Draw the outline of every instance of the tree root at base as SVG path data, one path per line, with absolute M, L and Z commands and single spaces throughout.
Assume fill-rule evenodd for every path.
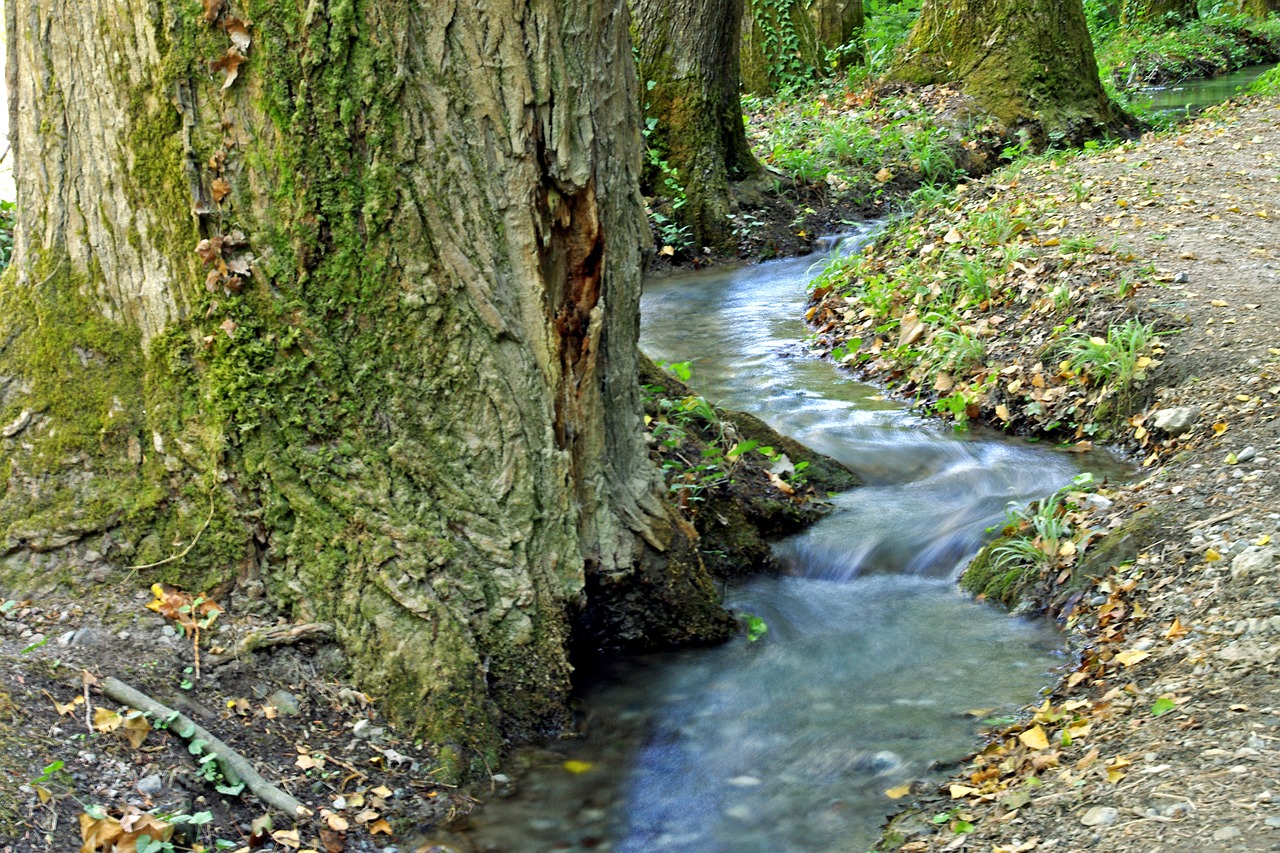
M 266 804 L 293 817 L 304 817 L 313 814 L 303 804 L 282 790 L 266 781 L 256 770 L 249 761 L 188 717 L 168 707 L 113 677 L 101 679 L 99 686 L 104 695 L 117 702 L 150 714 L 157 720 L 168 721 L 170 729 L 186 740 L 202 740 L 207 744 L 206 751 L 213 755 L 228 783 L 233 785 L 243 782 L 248 789 Z

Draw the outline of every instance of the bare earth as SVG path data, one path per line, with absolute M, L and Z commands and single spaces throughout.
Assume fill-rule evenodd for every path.
M 898 820 L 885 849 L 1014 851 L 1276 851 L 1280 849 L 1280 509 L 1280 406 L 1280 104 L 1273 100 L 1223 107 L 1172 134 L 1144 139 L 1140 144 L 1073 160 L 1065 169 L 1023 175 L 1016 195 L 1058 197 L 1064 240 L 1079 233 L 1132 246 L 1135 264 L 1152 264 L 1164 290 L 1144 288 L 1137 296 L 1181 330 L 1165 339 L 1162 363 L 1152 376 L 1154 402 L 1134 423 L 1138 438 L 1160 410 L 1195 407 L 1191 430 L 1177 438 L 1149 437 L 1142 481 L 1108 493 L 1114 501 L 1095 521 L 1113 530 L 1143 511 L 1151 519 L 1134 538 L 1138 557 L 1085 594 L 1069 620 L 1082 655 L 1033 718 L 991 736 L 991 746 L 941 789 L 918 792 L 917 816 Z

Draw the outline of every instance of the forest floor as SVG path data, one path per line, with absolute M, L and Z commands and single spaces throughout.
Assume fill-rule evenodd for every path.
M 1139 453 L 1144 466 L 1136 483 L 1104 489 L 1089 522 L 1097 533 L 1129 536 L 1127 560 L 1109 564 L 1059 610 L 1080 654 L 1045 702 L 1016 724 L 990 732 L 987 747 L 945 784 L 890 792 L 912 804 L 889 823 L 881 849 L 909 851 L 969 850 L 1014 853 L 1026 851 L 1280 851 L 1280 327 L 1280 103 L 1273 99 L 1228 104 L 1170 132 L 1111 149 L 1061 158 L 969 186 L 968 195 L 1005 196 L 1032 208 L 1044 201 L 1052 211 L 1051 229 L 1031 238 L 1054 253 L 1069 244 L 1097 247 L 1088 264 L 1107 268 L 1114 282 L 1128 269 L 1146 282 L 1125 299 L 1129 312 L 1166 331 L 1147 376 L 1140 406 L 1114 433 L 1115 440 Z M 1045 359 L 1045 341 L 1061 314 L 1031 312 L 1010 322 L 999 364 L 1027 366 Z M 981 418 L 1008 427 L 1017 421 L 1007 410 L 1023 399 L 1005 395 L 1001 412 L 982 405 Z M 1049 588 L 1071 575 L 1048 572 L 1040 582 Z M 1001 382 L 1032 373 L 1003 368 Z M 935 223 L 940 236 L 955 223 Z
M 1013 727 L 991 733 L 989 749 L 942 788 L 916 786 L 911 807 L 892 824 L 890 849 L 1011 851 L 1280 851 L 1280 587 L 1277 583 L 1280 358 L 1280 104 L 1257 101 L 1213 111 L 1189 126 L 1116 149 L 1086 153 L 1023 170 L 1013 184 L 975 183 L 970 190 L 1045 202 L 1059 219 L 1054 247 L 1075 236 L 1131 247 L 1096 261 L 1151 272 L 1131 298 L 1144 315 L 1171 330 L 1149 375 L 1143 411 L 1116 438 L 1150 459 L 1137 483 L 1108 489 L 1095 523 L 1101 530 L 1132 530 L 1131 518 L 1155 519 L 1139 529 L 1134 558 L 1100 579 L 1063 614 L 1081 652 L 1045 706 Z M 256 654 L 205 660 L 198 680 L 191 645 L 165 616 L 145 608 L 153 596 L 134 575 L 111 576 L 96 599 L 73 601 L 47 590 L 0 603 L 0 852 L 77 850 L 86 831 L 103 838 L 120 831 L 146 829 L 140 811 L 189 815 L 177 847 L 397 851 L 396 840 L 470 810 L 476 801 L 462 791 L 433 782 L 429 754 L 385 725 L 334 646 L 312 636 Z M 218 796 L 189 742 L 120 717 L 85 674 L 119 677 L 208 728 L 317 814 L 300 826 L 263 827 L 251 799 Z M 249 609 L 222 616 L 206 638 L 223 649 L 276 625 L 271 613 Z M 1187 431 L 1174 436 L 1154 429 L 1158 411 L 1187 414 Z M 1001 355 L 1027 364 L 1041 352 Z M 136 850 L 121 838 L 113 849 Z

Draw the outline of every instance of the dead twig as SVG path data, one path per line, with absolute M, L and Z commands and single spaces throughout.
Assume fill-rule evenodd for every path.
M 265 780 L 247 759 L 188 717 L 168 707 L 113 677 L 100 680 L 99 686 L 103 694 L 115 701 L 153 715 L 154 719 L 166 721 L 171 729 L 186 740 L 203 740 L 207 752 L 213 755 L 229 784 L 234 785 L 241 782 L 264 803 L 293 817 L 307 816 L 313 813 L 295 798 Z

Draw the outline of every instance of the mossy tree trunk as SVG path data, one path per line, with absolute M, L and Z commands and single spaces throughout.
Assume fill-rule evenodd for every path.
M 8 482 L 0 502 L 0 586 L 12 592 L 55 580 L 77 586 L 137 563 L 139 588 L 161 579 L 216 594 L 231 616 L 263 596 L 298 619 L 332 620 L 366 687 L 397 718 L 441 747 L 441 763 L 462 773 L 493 758 L 503 740 L 557 731 L 566 723 L 571 620 L 578 611 L 612 644 L 664 644 L 723 636 L 731 625 L 701 567 L 690 529 L 668 509 L 642 439 L 636 351 L 641 253 L 648 240 L 638 188 L 641 151 L 639 106 L 625 2 L 498 0 L 487 4 L 362 0 L 13 0 L 6 4 L 19 219 L 13 265 L 0 284 L 0 465 Z
M 919 18 L 889 79 L 919 83 L 947 82 L 958 85 L 983 111 L 999 120 L 1008 130 L 1020 132 L 1035 148 L 1059 141 L 1071 143 L 1119 129 L 1127 118 L 1104 94 L 1081 0 L 925 0 Z
M 862 60 L 860 48 L 855 41 L 864 23 L 862 0 L 747 0 L 742 29 L 741 58 L 743 89 L 756 94 L 773 93 L 789 82 L 799 82 L 843 68 Z
M 1257 18 L 1264 18 L 1273 13 L 1280 13 L 1280 0 L 1241 0 L 1240 7 L 1241 12 Z
M 1120 16 L 1121 27 L 1131 27 L 1145 24 L 1164 25 L 1174 25 L 1198 17 L 1198 5 L 1196 0 L 1123 0 Z
M 675 212 L 680 222 L 689 228 L 694 246 L 734 247 L 728 215 L 731 211 L 731 182 L 753 177 L 760 170 L 746 139 L 740 95 L 740 34 L 744 0 L 630 0 L 635 19 L 633 29 L 647 118 L 654 120 L 647 143 L 677 173 L 675 179 L 682 187 L 684 199 Z M 651 169 L 645 180 L 656 192 L 667 193 L 662 174 Z

